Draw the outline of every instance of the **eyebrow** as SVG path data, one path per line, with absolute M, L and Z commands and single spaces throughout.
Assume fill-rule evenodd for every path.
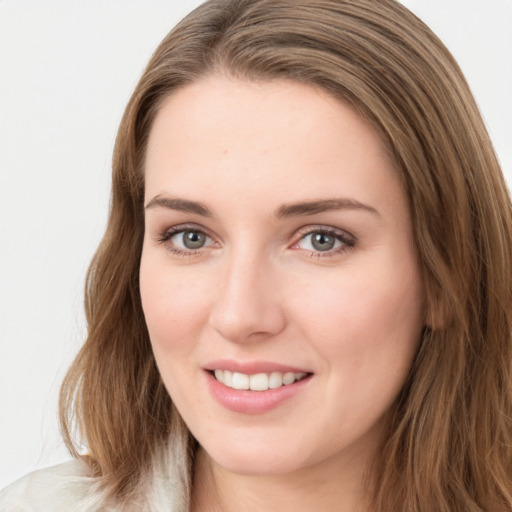
M 313 215 L 319 213 L 332 210 L 364 210 L 380 216 L 380 213 L 373 207 L 365 204 L 353 199 L 347 198 L 334 198 L 332 199 L 293 203 L 284 205 L 279 208 L 276 213 L 276 217 L 279 218 Z
M 351 198 L 336 198 L 329 199 L 286 204 L 278 208 L 275 213 L 275 217 L 279 219 L 291 217 L 312 215 L 331 210 L 363 210 L 374 214 L 380 216 L 379 212 L 374 208 Z M 177 198 L 170 198 L 157 195 L 146 204 L 145 209 L 149 209 L 158 207 L 199 215 L 205 217 L 213 217 L 212 212 L 203 203 Z
M 146 204 L 145 209 L 149 209 L 157 207 L 185 212 L 207 217 L 212 217 L 211 211 L 203 204 L 199 202 L 176 198 L 169 198 L 158 195 L 154 197 Z

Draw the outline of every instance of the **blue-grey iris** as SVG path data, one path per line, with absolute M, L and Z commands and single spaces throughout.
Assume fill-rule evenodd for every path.
M 319 251 L 326 251 L 330 250 L 334 247 L 335 243 L 335 237 L 324 233 L 316 233 L 312 235 L 311 243 L 314 248 Z
M 196 231 L 185 231 L 183 234 L 183 244 L 186 248 L 191 249 L 198 249 L 203 247 L 206 241 L 206 234 Z

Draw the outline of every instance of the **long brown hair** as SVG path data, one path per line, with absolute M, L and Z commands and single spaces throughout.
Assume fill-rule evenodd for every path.
M 65 379 L 61 394 L 61 419 L 64 436 L 72 454 L 85 458 L 110 498 L 126 504 L 146 487 L 159 456 L 171 444 L 171 455 L 180 469 L 185 498 L 191 475 L 194 443 L 163 386 L 154 361 L 140 303 L 138 273 L 144 228 L 142 208 L 145 148 L 152 122 L 162 102 L 175 90 L 216 71 L 247 80 L 287 79 L 317 86 L 348 103 L 376 126 L 389 149 L 408 196 L 427 295 L 429 321 L 409 378 L 396 403 L 388 435 L 373 467 L 375 511 L 385 512 L 512 511 L 512 205 L 490 139 L 463 74 L 446 48 L 421 21 L 394 0 L 210 0 L 186 17 L 161 43 L 148 65 L 126 109 L 117 137 L 113 163 L 112 199 L 107 231 L 88 272 L 86 291 L 88 338 Z M 87 455 L 80 455 L 79 444 L 85 444 Z

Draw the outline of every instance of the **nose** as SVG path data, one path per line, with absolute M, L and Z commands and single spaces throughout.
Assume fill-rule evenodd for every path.
M 284 329 L 286 322 L 281 300 L 280 301 L 279 279 L 273 279 L 274 273 L 271 268 L 271 264 L 263 258 L 254 257 L 250 255 L 233 257 L 226 261 L 218 282 L 218 288 L 210 316 L 210 325 L 225 339 L 235 343 L 244 343 L 252 341 L 269 339 L 279 333 Z

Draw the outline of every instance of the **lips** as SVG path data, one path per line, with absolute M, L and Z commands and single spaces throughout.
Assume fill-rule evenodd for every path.
M 210 364 L 205 368 L 210 391 L 213 397 L 224 407 L 235 412 L 247 414 L 254 414 L 263 413 L 274 409 L 307 387 L 313 374 L 303 369 L 286 366 L 278 364 L 261 362 L 241 363 L 230 361 L 217 361 Z

